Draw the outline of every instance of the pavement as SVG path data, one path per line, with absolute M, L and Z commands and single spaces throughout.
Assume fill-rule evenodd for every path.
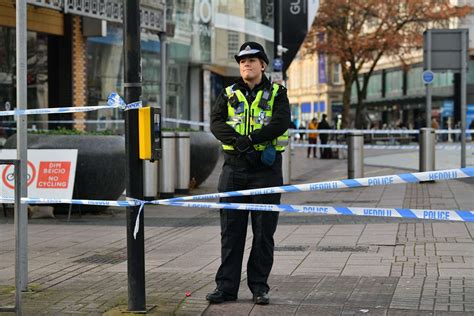
M 474 315 L 474 223 L 355 216 L 282 213 L 275 237 L 275 263 L 269 280 L 271 303 L 266 306 L 253 305 L 246 281 L 245 263 L 248 257 L 252 235 L 249 228 L 242 278 L 238 301 L 209 306 L 204 296 L 215 288 L 214 276 L 220 261 L 220 236 L 218 210 L 145 206 L 146 296 L 148 314 L 157 315 Z M 126 315 L 128 297 L 125 211 L 117 207 L 91 213 L 75 213 L 69 222 L 65 214 L 56 214 L 55 218 L 30 219 L 28 228 L 29 240 L 29 291 L 23 294 L 23 315 Z M 446 181 L 288 194 L 283 195 L 282 203 L 298 204 L 474 210 L 474 180 L 468 179 Z M 292 183 L 300 183 L 344 179 L 347 174 L 347 161 L 343 159 L 322 160 L 306 157 L 304 147 L 294 150 L 292 158 Z M 14 228 L 12 215 L 0 216 L 0 306 L 14 305 Z M 365 176 L 387 175 L 405 172 L 410 165 L 397 157 L 400 152 L 367 150 Z M 213 173 L 192 195 L 215 192 L 222 160 Z M 459 160 L 459 153 L 448 153 L 452 160 Z

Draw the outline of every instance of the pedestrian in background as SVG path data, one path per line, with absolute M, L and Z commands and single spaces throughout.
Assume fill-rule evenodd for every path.
M 321 121 L 318 126 L 319 131 L 320 130 L 326 130 L 331 129 L 331 127 L 327 121 L 326 119 L 328 115 L 324 114 L 323 113 Z M 321 147 L 320 150 L 320 158 L 323 159 L 327 159 L 331 158 L 331 152 L 330 148 L 325 148 Z M 327 133 L 320 133 L 319 136 L 321 145 L 326 145 L 328 142 L 329 134 Z
M 278 186 L 282 185 L 282 153 L 288 143 L 288 129 L 290 125 L 290 108 L 286 90 L 282 85 L 270 83 L 264 72 L 269 62 L 263 47 L 255 42 L 245 42 L 235 58 L 239 65 L 241 78 L 223 90 L 217 99 L 211 111 L 211 131 L 222 144 L 224 152 L 224 162 L 218 185 L 219 192 Z M 219 303 L 236 300 L 239 288 L 249 215 L 249 211 L 220 209 L 221 229 L 221 264 L 215 276 L 217 288 L 205 298 L 211 303 Z M 279 213 L 268 211 L 250 211 L 252 225 L 253 237 L 251 250 L 247 265 L 247 282 L 255 303 L 264 305 L 269 303 L 269 286 L 267 282 L 273 263 L 274 241 L 273 236 L 277 226 Z M 220 202 L 272 204 L 280 204 L 280 194 L 269 194 L 238 197 L 222 198 Z
M 304 132 L 300 132 L 299 135 L 300 133 L 300 137 L 298 143 L 301 143 L 303 140 L 304 142 L 305 134 Z M 303 130 L 305 129 L 305 125 L 303 123 L 302 121 L 299 127 L 299 130 Z
M 308 133 L 308 143 L 311 145 L 315 145 L 317 144 L 317 140 L 318 134 L 316 133 Z M 309 124 L 308 127 L 309 130 L 317 130 L 318 128 L 318 123 L 316 118 L 313 118 Z M 307 158 L 310 158 L 311 150 L 313 151 L 313 157 L 316 158 L 316 148 L 315 146 L 313 147 L 308 147 L 307 152 Z
M 470 130 L 474 130 L 474 118 L 470 123 L 469 128 Z M 471 140 L 474 141 L 474 133 L 471 133 Z
M 293 141 L 297 141 L 298 140 L 300 136 L 299 133 L 296 132 L 297 128 L 295 123 L 292 120 L 290 123 L 290 129 L 294 130 L 293 131 L 291 135 L 293 137 Z

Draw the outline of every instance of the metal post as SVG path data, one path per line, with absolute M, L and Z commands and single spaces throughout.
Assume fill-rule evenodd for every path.
M 22 193 L 22 182 L 21 160 L 14 164 L 15 176 L 15 203 L 14 212 L 16 235 L 15 241 L 16 245 L 16 253 L 15 276 L 15 307 L 16 315 L 22 315 L 22 292 L 27 291 L 27 282 L 23 284 L 22 275 L 22 271 L 23 267 L 21 262 L 23 258 L 22 255 L 23 229 L 22 225 L 18 225 L 24 220 L 22 214 L 22 213 L 27 215 L 27 211 L 23 212 L 23 205 L 21 201 Z M 27 259 L 26 264 L 27 266 Z
M 277 50 L 278 45 L 281 45 L 280 32 L 281 25 L 280 14 L 279 15 L 280 9 L 281 1 L 273 1 L 273 11 L 274 31 L 274 58 L 277 58 L 278 54 L 278 48 Z
M 432 101 L 432 89 L 431 84 L 425 84 L 426 90 L 426 126 L 427 128 L 431 128 L 431 123 Z M 432 66 L 431 63 L 431 45 L 432 47 L 431 41 L 432 43 L 431 34 L 432 36 L 431 30 L 427 30 L 426 43 L 426 57 L 427 63 L 426 61 L 427 69 L 425 70 L 431 71 Z
M 162 158 L 159 162 L 159 178 L 160 198 L 169 198 L 174 197 L 175 187 L 176 159 L 175 155 L 176 151 L 176 138 L 175 132 L 162 132 Z
M 166 34 L 167 33 L 163 32 L 159 34 L 160 40 L 160 68 L 161 74 L 160 91 L 161 115 L 163 119 L 163 125 L 165 128 L 168 124 L 165 120 L 167 117 L 167 113 L 166 98 L 167 94 L 166 75 L 167 70 L 166 63 L 166 45 L 167 47 L 166 38 Z M 165 18 L 166 20 L 166 13 Z
M 156 199 L 158 192 L 158 168 L 159 166 L 158 161 L 153 161 L 153 162 L 144 159 L 143 164 L 143 168 L 144 190 L 144 200 L 152 200 Z
M 466 168 L 466 82 L 467 60 L 467 50 L 468 34 L 467 30 L 463 30 L 461 34 L 462 34 L 461 39 L 461 74 L 460 72 L 461 80 L 461 89 L 460 106 L 461 132 L 461 168 Z
M 282 154 L 282 168 L 283 184 L 286 185 L 291 183 L 291 145 L 293 134 L 290 134 L 289 138 L 289 142 L 287 147 L 285 151 Z
M 0 306 L 0 313 L 5 312 L 16 312 L 16 315 L 22 315 L 22 295 L 21 284 L 20 271 L 18 263 L 19 245 L 19 236 L 20 235 L 16 234 L 15 239 L 16 256 L 15 269 L 15 306 Z M 19 216 L 21 212 L 21 176 L 20 160 L 9 159 L 6 160 L 0 160 L 0 165 L 14 165 L 14 188 L 14 213 L 15 223 L 17 223 Z
M 16 0 L 16 57 L 17 69 L 16 74 L 17 78 L 16 82 L 17 88 L 17 109 L 22 110 L 27 109 L 27 31 L 26 27 L 27 21 L 27 7 L 26 0 Z M 20 203 L 18 215 L 15 219 L 16 249 L 16 287 L 22 291 L 27 291 L 28 279 L 28 229 L 27 204 Z M 20 116 L 16 116 L 17 122 L 17 157 L 20 161 L 20 174 L 18 185 L 21 189 L 21 197 L 27 197 L 27 134 L 27 117 L 24 115 Z
M 189 194 L 190 174 L 190 142 L 190 132 L 176 132 L 176 156 L 175 160 L 177 164 L 176 167 L 176 174 L 175 193 L 182 194 Z
M 125 98 L 126 104 L 140 100 L 141 96 L 141 56 L 140 33 L 140 0 L 125 0 L 124 9 L 124 29 L 123 36 L 124 58 L 124 86 Z M 144 215 L 141 211 L 139 230 L 135 240 L 133 233 L 136 220 L 140 208 L 138 207 L 127 207 L 126 217 L 127 221 L 127 254 L 128 284 L 128 311 L 141 312 L 146 311 L 145 294 L 145 267 L 144 244 Z M 125 135 L 126 157 L 126 188 L 127 198 L 138 199 L 143 200 L 143 167 L 142 162 L 139 158 L 138 137 L 138 112 L 134 110 L 125 111 Z
M 348 138 L 349 136 L 348 145 L 348 179 L 360 178 L 364 176 L 364 137 L 363 132 L 357 131 L 349 133 Z
M 435 171 L 435 130 L 432 128 L 421 128 L 419 138 L 419 172 L 430 171 Z

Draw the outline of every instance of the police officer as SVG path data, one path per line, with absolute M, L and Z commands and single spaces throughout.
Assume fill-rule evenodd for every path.
M 282 153 L 288 143 L 288 130 L 290 123 L 290 110 L 286 89 L 278 84 L 272 84 L 264 73 L 269 61 L 263 47 L 255 42 L 245 42 L 235 58 L 239 65 L 241 78 L 221 92 L 212 109 L 211 116 L 211 131 L 222 144 L 224 152 L 224 163 L 218 186 L 220 192 L 278 186 L 282 185 Z M 205 298 L 211 303 L 219 303 L 236 300 L 239 288 L 249 215 L 249 211 L 220 209 L 221 227 L 221 263 L 215 278 L 218 287 Z M 262 211 L 250 211 L 253 235 L 252 247 L 247 265 L 247 280 L 255 303 L 264 305 L 269 303 L 269 287 L 267 282 L 273 263 L 274 242 L 273 237 L 278 221 L 278 212 Z M 269 194 L 240 197 L 222 198 L 220 202 L 273 204 L 280 204 L 280 194 Z

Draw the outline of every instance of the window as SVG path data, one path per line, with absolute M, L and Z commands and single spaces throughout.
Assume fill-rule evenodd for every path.
M 228 34 L 228 58 L 233 61 L 235 52 L 238 52 L 239 48 L 239 33 L 234 31 L 230 31 L 229 29 Z
M 386 81 L 385 86 L 386 90 L 385 90 L 388 96 L 402 95 L 403 89 L 403 74 L 402 70 L 398 70 L 394 71 L 391 71 L 386 73 Z
M 367 88 L 367 98 L 378 98 L 382 96 L 382 77 L 381 73 L 375 73 L 377 74 L 372 74 L 369 80 Z
M 341 66 L 339 63 L 335 63 L 333 64 L 332 83 L 335 84 L 341 84 Z
M 424 88 L 424 84 L 422 79 L 422 75 L 423 71 L 422 67 L 414 67 L 408 70 L 407 83 L 407 94 L 411 94 L 420 93 L 422 92 Z

